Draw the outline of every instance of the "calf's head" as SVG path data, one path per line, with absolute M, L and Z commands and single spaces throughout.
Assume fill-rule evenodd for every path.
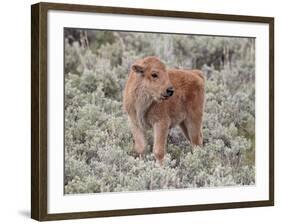
M 164 63 L 160 61 L 157 57 L 151 56 L 137 61 L 132 65 L 132 70 L 135 74 L 132 75 L 137 75 L 143 90 L 147 94 L 151 96 L 155 101 L 159 101 L 167 99 L 174 94 L 174 89 L 170 81 L 169 76 Z

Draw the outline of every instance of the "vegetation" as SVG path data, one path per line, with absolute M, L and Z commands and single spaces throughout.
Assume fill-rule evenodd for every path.
M 65 161 L 65 194 L 111 192 L 183 188 L 228 186 L 239 185 L 251 185 L 255 183 L 255 58 L 254 39 L 245 38 L 147 33 L 65 29 Z M 191 153 L 191 147 L 182 134 L 179 129 L 172 129 L 169 134 L 166 159 L 162 168 L 155 163 L 152 152 L 152 136 L 149 130 L 149 142 L 144 159 L 139 159 L 133 151 L 133 140 L 127 122 L 127 116 L 122 111 L 122 92 L 131 65 L 134 60 L 150 55 L 155 55 L 162 59 L 168 67 L 189 68 L 195 68 L 202 69 L 206 77 L 206 100 L 203 131 L 204 137 L 204 146 Z

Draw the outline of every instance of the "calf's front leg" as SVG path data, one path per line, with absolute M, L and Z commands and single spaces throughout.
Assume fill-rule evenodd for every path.
M 136 124 L 130 119 L 129 120 L 130 126 L 134 141 L 134 148 L 135 152 L 137 152 L 142 159 L 144 153 L 146 144 L 145 135 L 144 131 Z
M 169 129 L 168 125 L 163 122 L 158 122 L 153 125 L 154 142 L 153 149 L 154 156 L 157 162 L 161 165 L 162 165 L 164 158 L 166 150 L 166 146 L 168 133 Z

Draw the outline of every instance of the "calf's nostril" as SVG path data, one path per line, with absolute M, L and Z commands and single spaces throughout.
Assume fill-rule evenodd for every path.
M 168 96 L 172 96 L 174 91 L 173 87 L 169 87 L 166 91 L 166 92 Z

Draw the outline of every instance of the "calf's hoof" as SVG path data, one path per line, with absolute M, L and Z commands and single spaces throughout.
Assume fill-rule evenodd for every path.
M 164 157 L 164 155 L 165 157 L 164 152 L 158 151 L 153 153 L 155 154 L 154 155 L 156 162 L 157 165 L 163 166 Z

